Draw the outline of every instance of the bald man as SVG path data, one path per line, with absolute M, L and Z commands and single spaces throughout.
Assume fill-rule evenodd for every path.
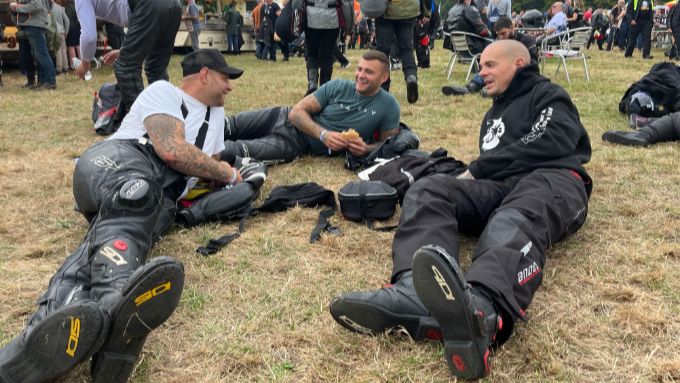
M 578 111 L 565 91 L 539 74 L 537 64 L 531 64 L 529 53 L 524 45 L 514 40 L 502 40 L 489 45 L 481 55 L 481 73 L 488 94 L 494 97 L 493 104 L 482 120 L 479 143 L 480 154 L 461 175 L 438 174 L 418 180 L 408 191 L 403 202 L 400 220 L 392 245 L 393 269 L 390 287 L 368 292 L 350 292 L 337 297 L 330 304 L 331 314 L 338 323 L 349 330 L 365 334 L 378 334 L 395 329 L 404 329 L 414 340 L 443 339 L 447 364 L 454 376 L 465 379 L 475 379 L 488 375 L 490 349 L 508 340 L 518 319 L 525 319 L 526 311 L 541 282 L 548 248 L 578 230 L 585 221 L 592 182 L 583 166 L 590 158 L 591 148 L 587 133 L 580 121 Z M 469 268 L 464 275 L 459 268 L 459 234 L 481 234 Z

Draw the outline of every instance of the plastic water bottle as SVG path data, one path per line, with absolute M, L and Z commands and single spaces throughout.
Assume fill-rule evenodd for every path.
M 72 62 L 74 68 L 78 67 L 81 63 L 81 60 L 77 57 L 73 57 Z M 92 78 L 93 77 L 91 72 L 89 70 L 84 76 L 84 80 L 86 81 L 90 81 Z

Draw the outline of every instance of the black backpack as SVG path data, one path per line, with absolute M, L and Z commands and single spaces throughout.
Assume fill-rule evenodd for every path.
M 439 149 L 428 157 L 401 156 L 379 167 L 369 175 L 369 180 L 378 180 L 382 181 L 396 189 L 400 204 L 410 186 L 420 179 L 427 176 L 440 173 L 455 174 L 463 173 L 468 168 L 466 164 L 452 157 L 446 156 L 446 150 Z
M 94 129 L 97 134 L 105 136 L 114 133 L 110 131 L 113 124 L 109 123 L 115 114 L 121 98 L 120 88 L 114 83 L 104 83 L 95 94 L 92 107 L 92 119 L 94 123 Z

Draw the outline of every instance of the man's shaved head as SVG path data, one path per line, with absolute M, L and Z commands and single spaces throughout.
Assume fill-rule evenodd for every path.
M 480 74 L 484 80 L 485 85 L 487 92 L 490 96 L 498 96 L 507 90 L 518 69 L 522 68 L 530 63 L 530 55 L 527 48 L 520 42 L 513 40 L 497 40 L 485 48 L 481 55 L 480 62 L 481 67 Z
M 530 62 L 530 55 L 528 50 L 525 45 L 515 40 L 498 40 L 489 45 L 487 49 L 494 47 L 493 49 L 498 49 L 501 55 L 508 58 L 512 61 L 514 61 L 520 58 L 524 60 L 524 66 Z

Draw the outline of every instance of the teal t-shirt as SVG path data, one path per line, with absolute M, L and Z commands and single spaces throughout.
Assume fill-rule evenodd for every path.
M 321 113 L 313 116 L 314 121 L 329 131 L 341 132 L 352 128 L 357 131 L 366 143 L 373 143 L 375 131 L 388 131 L 399 127 L 400 115 L 400 107 L 394 96 L 382 89 L 374 96 L 367 97 L 356 93 L 354 82 L 338 79 L 326 83 L 317 90 L 314 95 L 322 108 Z M 318 138 L 308 137 L 312 155 L 328 155 L 328 149 Z

